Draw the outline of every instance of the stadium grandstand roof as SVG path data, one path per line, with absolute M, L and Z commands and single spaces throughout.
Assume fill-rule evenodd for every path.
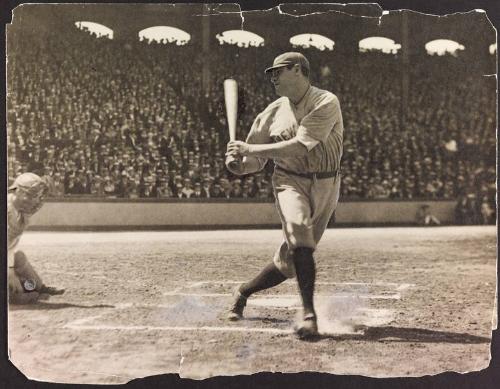
M 338 4 L 285 4 L 279 9 L 275 8 L 262 11 L 245 11 L 242 18 L 239 8 L 236 4 L 211 5 L 197 4 L 106 4 L 27 4 L 17 7 L 14 11 L 13 26 L 29 25 L 40 29 L 47 28 L 74 28 L 74 22 L 87 21 L 101 24 L 113 30 L 115 39 L 126 39 L 135 38 L 140 31 L 153 26 L 169 26 L 185 31 L 191 35 L 193 45 L 201 41 L 202 19 L 210 14 L 210 33 L 214 38 L 225 31 L 243 29 L 257 34 L 262 37 L 267 44 L 271 43 L 279 48 L 289 47 L 289 40 L 292 36 L 302 34 L 318 34 L 331 38 L 335 43 L 335 51 L 342 50 L 348 47 L 352 50 L 358 50 L 358 41 L 370 36 L 383 36 L 403 44 L 402 36 L 403 24 L 406 20 L 408 27 L 408 38 L 414 51 L 425 53 L 425 44 L 435 39 L 444 38 L 459 42 L 468 48 L 474 46 L 483 41 L 487 42 L 481 50 L 488 52 L 490 43 L 495 42 L 495 32 L 484 12 L 473 12 L 443 16 L 431 16 L 411 11 L 406 12 L 396 11 L 381 15 L 380 7 L 372 4 L 353 4 L 346 6 Z M 369 15 L 364 18 L 358 15 Z

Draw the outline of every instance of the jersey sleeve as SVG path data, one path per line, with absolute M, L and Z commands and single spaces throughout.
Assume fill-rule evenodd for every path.
M 330 93 L 326 93 L 318 97 L 317 101 L 314 102 L 314 108 L 302 120 L 297 132 L 297 139 L 302 143 L 310 150 L 318 143 L 326 141 L 329 135 L 336 123 L 342 120 L 339 102 L 336 96 Z
M 266 144 L 272 142 L 269 129 L 272 119 L 272 115 L 269 109 L 267 109 L 259 114 L 254 121 L 247 137 L 246 142 L 252 144 Z M 265 166 L 268 160 L 267 158 L 258 157 L 254 157 L 258 162 L 259 166 L 259 170 L 262 170 Z
M 320 143 L 319 141 L 306 134 L 302 132 L 298 132 L 296 137 L 300 143 L 301 143 L 306 147 L 308 151 L 312 150 L 316 145 Z
M 271 115 L 268 115 L 266 111 L 257 116 L 253 123 L 249 133 L 246 140 L 247 143 L 258 144 L 263 144 L 271 142 L 271 138 L 269 132 L 270 120 L 272 119 Z
M 7 248 L 8 256 L 7 255 L 8 266 L 10 267 L 14 266 L 14 255 L 15 249 L 18 243 L 23 232 L 23 226 L 18 222 L 17 213 L 14 207 L 11 203 L 10 199 L 8 199 L 7 212 L 7 236 L 8 244 Z

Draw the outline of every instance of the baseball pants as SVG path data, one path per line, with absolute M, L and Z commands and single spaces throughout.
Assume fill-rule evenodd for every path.
M 274 255 L 274 263 L 287 279 L 295 277 L 295 269 L 292 256 L 294 248 L 301 247 L 308 247 L 315 249 L 323 234 L 333 213 L 337 206 L 339 198 L 341 177 L 338 173 L 335 177 L 320 179 L 303 177 L 276 170 L 273 176 L 273 184 L 276 201 L 276 206 L 282 223 L 284 238 L 283 242 Z

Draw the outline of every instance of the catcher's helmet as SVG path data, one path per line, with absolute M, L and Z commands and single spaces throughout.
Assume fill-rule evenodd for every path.
M 19 210 L 28 214 L 33 214 L 41 208 L 43 204 L 43 198 L 46 193 L 48 188 L 44 180 L 34 173 L 23 173 L 16 178 L 13 184 L 9 187 L 9 191 L 15 191 L 17 207 Z

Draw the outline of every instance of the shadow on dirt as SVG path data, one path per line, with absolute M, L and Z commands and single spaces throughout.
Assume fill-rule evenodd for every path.
M 290 320 L 274 318 L 270 318 L 266 317 L 265 318 L 259 317 L 247 317 L 243 320 L 252 322 L 258 322 L 272 324 L 290 324 L 291 326 L 292 322 Z
M 324 339 L 329 339 L 341 341 L 351 340 L 372 341 L 395 342 L 411 342 L 434 343 L 478 344 L 491 342 L 491 338 L 472 335 L 465 333 L 459 333 L 431 330 L 419 328 L 407 328 L 387 326 L 388 327 L 365 327 L 361 326 L 355 329 L 365 332 L 358 334 L 334 335 L 322 334 L 310 340 L 314 342 Z
M 9 309 L 13 311 L 22 310 L 53 310 L 69 308 L 85 308 L 89 309 L 102 308 L 115 308 L 114 305 L 103 304 L 89 305 L 84 305 L 68 303 L 60 303 L 40 302 L 34 304 L 18 305 L 10 304 Z

